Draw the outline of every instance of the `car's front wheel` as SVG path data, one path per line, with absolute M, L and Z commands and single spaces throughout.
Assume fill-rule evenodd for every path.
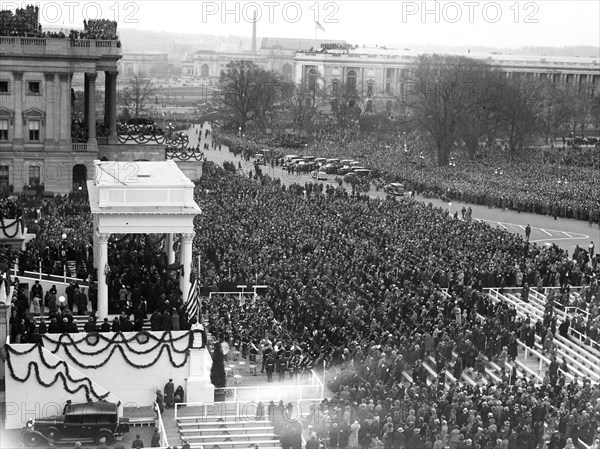
M 43 430 L 42 432 L 48 439 L 53 440 L 58 436 L 58 429 L 54 427 L 50 427 L 48 428 Z
M 96 439 L 96 443 L 98 443 L 99 444 L 101 439 L 104 438 L 106 443 L 104 444 L 109 445 L 113 442 L 114 438 L 111 431 L 106 430 L 100 430 L 97 435 Z
M 39 434 L 36 432 L 29 432 L 24 435 L 22 440 L 25 447 L 36 447 L 41 446 L 45 443 L 45 439 Z

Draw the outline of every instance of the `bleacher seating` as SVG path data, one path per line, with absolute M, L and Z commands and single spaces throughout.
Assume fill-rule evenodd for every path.
M 554 344 L 556 348 L 558 358 L 561 359 L 564 357 L 568 364 L 570 372 L 581 379 L 588 378 L 595 383 L 600 382 L 600 372 L 597 367 L 600 366 L 600 357 L 596 350 L 587 346 L 582 345 L 582 342 L 571 337 L 566 338 L 558 334 L 554 336 Z M 518 315 L 525 317 L 529 316 L 533 321 L 542 320 L 544 316 L 545 296 L 538 293 L 530 294 L 529 298 L 529 302 L 524 302 L 520 297 L 513 293 L 507 292 L 502 294 L 496 289 L 489 289 L 489 296 L 495 301 L 504 301 L 515 306 Z M 535 347 L 540 353 L 543 349 L 543 342 L 539 335 L 536 335 Z M 557 313 L 558 325 L 561 321 L 561 317 Z

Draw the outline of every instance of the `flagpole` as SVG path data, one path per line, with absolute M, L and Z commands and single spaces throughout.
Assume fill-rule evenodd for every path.
M 200 252 L 197 257 L 197 288 L 199 289 L 201 288 L 200 277 L 200 267 L 201 257 Z M 200 304 L 198 304 L 197 319 L 199 324 L 200 322 L 201 324 L 201 316 Z M 200 296 L 200 291 L 198 291 L 198 296 Z

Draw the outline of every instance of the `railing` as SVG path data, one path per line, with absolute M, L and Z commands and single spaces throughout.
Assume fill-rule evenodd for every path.
M 86 152 L 87 150 L 87 143 L 79 143 L 73 142 L 72 145 L 72 150 L 75 152 Z
M 165 429 L 164 424 L 160 410 L 160 408 L 156 402 L 155 401 L 154 406 L 155 411 L 157 414 L 157 426 L 159 430 L 160 434 L 160 447 L 169 447 Z
M 88 283 L 84 280 L 77 278 L 66 276 L 66 267 L 63 268 L 63 276 L 53 275 L 47 274 L 42 272 L 41 263 L 38 272 L 27 271 L 23 271 L 23 274 L 19 276 L 18 272 L 13 268 L 10 269 L 11 277 L 19 277 L 20 281 L 35 280 L 43 280 L 47 281 L 67 284 L 73 281 L 82 286 L 88 286 Z
M 311 383 L 306 385 L 299 385 L 300 379 L 298 376 L 298 385 L 293 385 L 271 386 L 267 387 L 263 386 L 247 387 L 225 387 L 226 395 L 231 398 L 232 402 L 251 400 L 258 402 L 267 400 L 268 401 L 272 400 L 277 401 L 292 397 L 296 400 L 300 400 L 313 399 L 316 395 L 322 400 L 324 396 L 324 384 L 312 369 Z
M 23 45 L 46 46 L 46 39 L 42 38 L 20 38 L 20 44 Z
M 529 314 L 527 309 L 524 304 L 520 304 L 509 298 L 499 293 L 499 289 L 492 288 L 486 289 L 489 293 L 490 297 L 498 301 L 506 302 L 514 305 L 517 310 L 519 314 L 527 316 Z M 540 373 L 542 368 L 542 361 L 549 365 L 551 359 L 549 359 L 538 351 L 534 349 L 528 347 L 522 342 L 518 339 L 518 344 L 526 349 L 525 357 L 526 359 L 529 351 L 540 359 Z M 571 380 L 575 377 L 569 373 L 565 373 L 565 377 Z
M 116 45 L 116 43 L 115 41 L 107 40 L 95 40 L 95 44 L 96 48 L 112 48 L 113 44 Z
M 99 54 L 121 54 L 122 51 L 118 40 L 85 39 L 55 38 L 46 37 L 44 38 L 24 37 L 0 36 L 0 43 L 2 46 L 0 52 L 5 53 L 18 53 L 24 51 L 24 46 L 36 54 L 55 53 L 64 54 L 85 55 L 90 53 Z
M 177 423 L 179 413 L 178 411 L 179 407 L 185 407 L 189 409 L 193 407 L 200 407 L 200 415 L 194 415 L 195 418 L 205 420 L 210 416 L 218 416 L 222 418 L 226 416 L 233 417 L 236 422 L 256 422 L 256 411 L 258 406 L 258 402 L 252 401 L 227 401 L 223 402 L 208 402 L 186 403 L 175 403 L 174 418 Z M 319 404 L 323 400 L 319 398 L 309 398 L 290 401 L 294 407 L 294 414 L 298 419 L 306 413 L 303 412 L 309 410 L 312 405 Z
M 239 298 L 240 304 L 242 303 L 242 299 L 244 295 L 251 295 L 251 300 L 255 301 L 257 295 L 256 291 L 252 292 L 247 292 L 249 291 L 243 292 L 238 292 L 210 292 L 209 295 L 209 301 L 211 301 L 213 296 L 238 296 Z
M 584 316 L 586 323 L 589 318 L 589 311 L 584 310 L 574 306 L 565 306 L 556 301 L 553 301 L 555 310 L 563 314 L 563 321 L 564 317 L 574 315 L 569 310 L 576 310 L 579 314 Z M 569 329 L 569 334 L 582 341 L 582 343 L 590 346 L 600 352 L 600 342 L 594 341 L 585 334 L 577 330 L 570 326 Z M 547 296 L 537 291 L 533 287 L 530 291 L 530 295 L 536 298 L 546 304 Z M 516 291 L 520 292 L 523 288 L 519 287 L 511 287 L 509 288 L 503 288 L 502 291 Z M 544 291 L 559 289 L 561 287 L 545 287 Z M 499 295 L 499 288 L 488 288 L 483 291 L 490 291 L 495 290 Z M 582 287 L 576 287 L 573 289 L 577 290 Z M 543 315 L 543 311 L 540 310 L 540 315 Z M 571 292 L 571 294 L 579 294 L 576 292 Z

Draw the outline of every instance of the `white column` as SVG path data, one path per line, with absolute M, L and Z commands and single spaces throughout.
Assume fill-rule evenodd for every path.
M 99 255 L 99 248 L 98 233 L 97 235 L 98 229 L 98 220 L 97 215 L 93 215 L 93 233 L 92 231 L 93 237 L 93 267 L 97 269 L 99 264 L 98 265 Z
M 97 73 L 87 73 L 88 85 L 88 113 L 87 117 L 88 137 L 87 145 L 89 151 L 97 151 L 96 126 L 96 83 Z
M 56 87 L 55 80 L 55 73 L 49 72 L 44 72 L 44 79 L 45 83 L 43 92 L 45 96 L 46 106 L 45 134 L 44 137 L 47 142 L 51 142 L 58 141 L 58 119 L 55 115 L 56 104 L 60 101 L 59 91 Z
M 14 86 L 15 99 L 14 106 L 14 134 L 13 143 L 17 143 L 23 146 L 23 120 L 22 113 L 23 97 L 24 99 L 22 80 L 23 72 L 17 71 L 13 72 Z M 15 190 L 17 185 L 15 184 Z M 13 148 L 15 151 L 17 150 Z
M 166 248 L 165 248 L 168 260 L 168 264 L 170 265 L 174 263 L 175 261 L 175 252 L 173 249 L 174 241 L 174 237 L 173 233 L 168 233 L 167 232 L 165 242 L 166 240 Z
M 110 234 L 106 233 L 98 233 L 97 236 L 99 249 L 98 254 L 98 280 L 97 301 L 99 320 L 103 320 L 108 314 L 108 288 L 106 280 L 106 270 L 108 266 L 108 246 L 107 246 Z
M 66 73 L 59 74 L 60 98 L 60 114 L 59 133 L 57 137 L 62 145 L 69 145 L 71 141 L 71 133 L 70 131 L 71 125 L 70 121 L 71 117 L 71 85 L 70 74 Z
M 180 277 L 180 289 L 182 292 L 182 299 L 185 303 L 190 289 L 190 276 L 192 265 L 192 245 L 194 237 L 194 232 L 191 233 L 182 233 L 181 236 L 180 259 L 181 264 L 183 265 L 184 275 Z
M 108 142 L 111 144 L 117 144 L 118 140 L 116 126 L 117 122 L 116 101 L 117 95 L 116 91 L 117 87 L 117 78 L 118 72 L 114 71 L 107 71 L 105 74 L 105 123 L 109 130 Z

